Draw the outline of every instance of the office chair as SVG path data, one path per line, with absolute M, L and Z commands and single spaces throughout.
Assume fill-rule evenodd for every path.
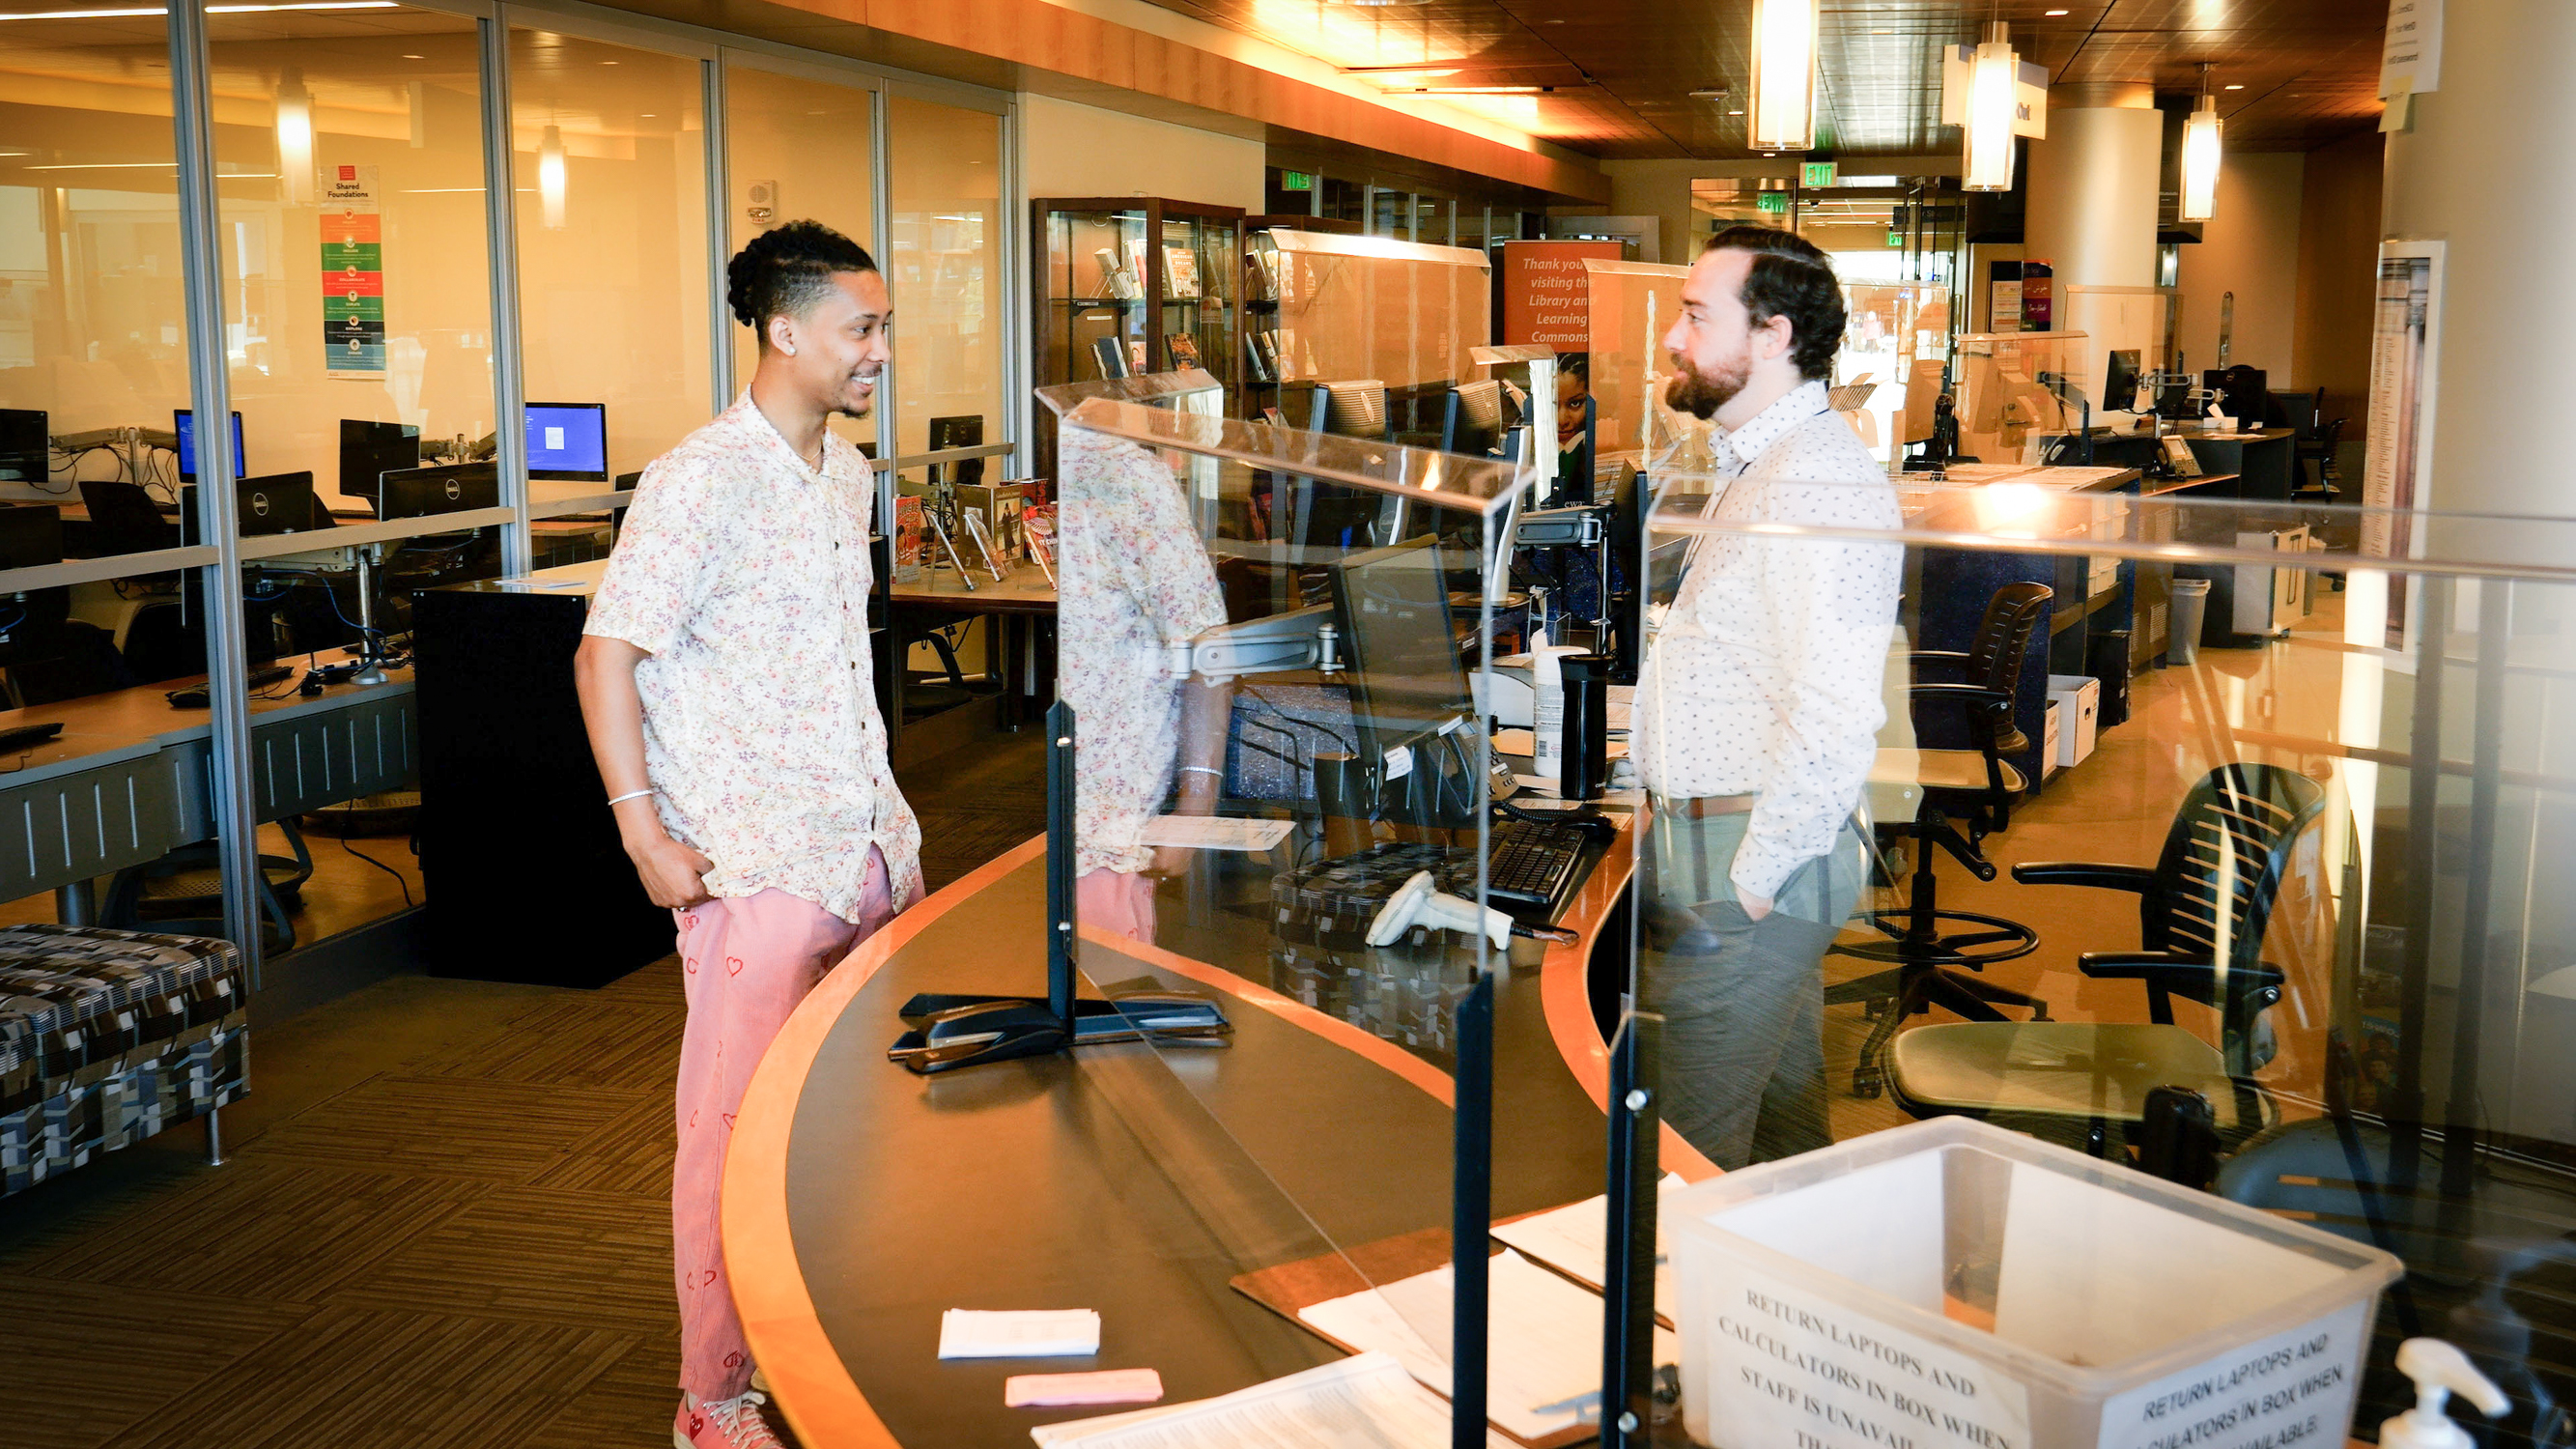
M 2271 1032 L 2259 1018 L 2280 999 L 2285 974 L 2262 958 L 2266 928 L 2302 833 L 2324 813 L 2324 791 L 2315 781 L 2281 766 L 2232 763 L 2214 770 L 2195 785 L 2177 811 L 2155 867 L 2065 862 L 2016 865 L 2013 879 L 2028 885 L 2076 885 L 2132 892 L 2139 897 L 2140 950 L 2083 952 L 2077 966 L 2091 978 L 2139 980 L 2146 990 L 2149 1024 L 2054 1022 L 1933 1024 L 1903 1033 L 1888 1051 L 1887 1082 L 1896 1102 L 1912 1115 L 1972 1114 L 2045 1137 L 2074 1137 L 2097 1156 L 2105 1152 L 2109 1123 L 2139 1124 L 2149 1090 L 2171 1086 L 2198 1092 L 2209 1101 L 2221 1142 L 2242 1142 L 2265 1124 L 2266 1104 L 2251 1076 L 2273 1056 Z M 2173 1021 L 2175 995 L 2212 1007 L 2220 1014 L 2217 1047 Z
M 2014 703 L 2025 656 L 2053 597 L 2052 589 L 2030 581 L 2007 584 L 1993 595 L 1968 651 L 1916 651 L 1909 658 L 1919 672 L 1956 672 L 1958 681 L 1916 682 L 1909 691 L 1911 705 L 1952 704 L 1963 711 L 1974 748 L 1913 750 L 1911 760 L 1882 760 L 1883 773 L 1908 773 L 1922 788 L 1916 815 L 1910 822 L 1880 824 L 1881 835 L 1912 836 L 1914 864 L 1908 902 L 1898 910 L 1868 913 L 1869 923 L 1890 939 L 1833 946 L 1833 953 L 1892 964 L 1890 969 L 1827 988 L 1827 1004 L 1862 1002 L 1876 1022 L 1854 1068 L 1853 1091 L 1862 1097 L 1878 1096 L 1885 1076 L 1881 1058 L 1906 1017 L 1940 1005 L 1975 1022 L 2003 1022 L 1995 1004 L 2026 1006 L 2044 1021 L 2047 1003 L 1961 972 L 2029 955 L 2040 942 L 2036 930 L 1998 916 L 1940 908 L 1934 862 L 1944 851 L 1981 880 L 1992 881 L 1997 870 L 1980 849 L 1983 838 L 2008 827 L 2011 805 L 2031 784 L 2006 757 L 2031 749 L 2031 740 L 2013 724 Z M 1944 933 L 1944 923 L 1964 923 L 1972 929 Z
M 101 925 L 118 929 L 143 929 L 147 918 L 155 928 L 171 934 L 221 935 L 222 890 L 219 851 L 214 841 L 185 845 L 150 863 L 120 871 L 113 877 L 100 913 Z M 267 925 L 266 950 L 280 952 L 294 948 L 297 938 L 289 912 L 301 905 L 300 889 L 312 876 L 315 862 L 293 818 L 275 821 L 285 836 L 292 856 L 259 855 L 259 896 Z M 196 914 L 213 910 L 212 918 Z
M 2337 457 L 2341 435 L 2348 419 L 2337 418 L 2323 423 L 2312 437 L 2299 438 L 2294 444 L 2294 465 L 2299 469 L 2302 481 L 2294 486 L 2291 496 L 2293 502 L 2332 504 L 2339 498 L 2341 474 Z M 2305 482 L 2310 464 L 2315 466 L 2315 483 Z

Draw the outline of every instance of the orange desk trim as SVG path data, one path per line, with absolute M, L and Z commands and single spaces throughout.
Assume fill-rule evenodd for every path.
M 823 1329 L 795 1257 L 786 1202 L 786 1161 L 798 1097 L 820 1047 L 853 998 L 892 954 L 941 917 L 1043 853 L 1043 836 L 1014 848 L 923 900 L 860 946 L 807 995 L 772 1042 L 746 1092 L 725 1166 L 721 1220 L 724 1251 L 747 1340 L 775 1399 L 803 1443 L 834 1449 L 901 1449 L 897 1441 L 857 1387 Z

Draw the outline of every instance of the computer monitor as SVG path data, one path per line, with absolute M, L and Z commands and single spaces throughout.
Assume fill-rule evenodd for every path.
M 71 591 L 66 586 L 28 590 L 15 599 L 0 598 L 0 668 L 57 656 L 63 644 Z M 59 507 L 52 505 L 0 505 L 0 568 L 35 567 L 64 561 L 63 533 Z
M 0 481 L 44 484 L 50 479 L 50 441 L 47 413 L 38 410 L 0 409 Z
M 0 570 L 39 566 L 64 562 L 63 532 L 59 506 L 53 505 L 0 505 Z
M 1364 728 L 1389 743 L 1475 715 L 1468 680 L 1457 647 L 1443 548 L 1435 536 L 1427 536 L 1349 556 L 1331 570 L 1331 589 Z
M 979 415 L 933 417 L 928 424 L 928 449 L 934 452 L 948 449 L 981 446 L 984 442 L 984 418 Z M 984 459 L 966 459 L 947 465 L 949 481 L 961 485 L 980 485 L 984 472 Z
M 375 501 L 380 480 L 384 473 L 418 468 L 421 464 L 420 429 L 406 424 L 342 419 L 340 423 L 340 451 L 339 490 L 343 495 Z
M 2139 349 L 2116 349 L 2109 352 L 2104 384 L 2102 407 L 2105 412 L 2135 412 L 2141 383 L 2140 368 L 2141 353 Z
M 609 480 L 603 403 L 527 403 L 526 408 L 527 458 L 531 479 L 605 482 Z
M 1501 446 L 1507 426 L 1501 382 L 1488 379 L 1461 384 L 1448 390 L 1441 445 L 1442 451 L 1480 457 L 1493 455 Z
M 380 521 L 500 507 L 497 466 L 490 462 L 426 467 L 385 474 L 376 506 Z
M 1316 383 L 1310 430 L 1375 441 L 1385 439 L 1388 432 L 1388 398 L 1386 385 L 1376 380 Z
M 311 471 L 241 479 L 236 486 L 237 533 L 242 537 L 259 537 L 306 531 L 335 524 L 318 503 Z M 192 485 L 182 488 L 180 498 L 182 542 L 191 547 L 202 542 L 197 488 Z
M 197 471 L 195 441 L 192 409 L 174 409 L 174 430 L 176 434 L 180 479 L 183 483 L 195 481 Z M 236 410 L 231 413 L 231 427 L 234 477 L 239 478 L 247 475 L 243 438 L 242 414 Z

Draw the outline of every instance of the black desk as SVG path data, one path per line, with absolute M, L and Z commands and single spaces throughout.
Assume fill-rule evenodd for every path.
M 1257 983 L 1161 947 L 1091 938 L 1084 961 L 1093 978 L 1145 974 L 1221 993 L 1238 1033 L 1226 1048 L 1183 1050 L 1169 1071 L 1143 1045 L 1119 1045 L 918 1079 L 885 1060 L 902 1002 L 916 991 L 1029 991 L 1042 980 L 1043 842 L 1032 841 L 931 897 L 851 955 L 800 1006 L 761 1063 L 736 1124 L 724 1190 L 725 1251 L 748 1335 L 774 1394 L 807 1444 L 1025 1447 L 1030 1425 L 1102 1410 L 1005 1410 L 1000 1382 L 1013 1372 L 1152 1366 L 1164 1376 L 1167 1403 L 1206 1397 L 1330 1360 L 1338 1351 L 1230 1288 L 1234 1275 L 1449 1222 L 1450 1079 L 1426 1059 Z M 1617 923 L 1629 856 L 1624 835 L 1562 917 L 1581 939 L 1516 964 L 1498 980 L 1494 1214 L 1500 1218 L 1590 1197 L 1603 1189 L 1607 1060 L 1587 999 L 1591 946 Z M 1098 1308 L 1105 1322 L 1097 1359 L 938 1362 L 935 1354 L 940 1312 L 947 1308 Z M 1166 891 L 1163 941 L 1218 931 Z M 1695 1179 L 1714 1170 L 1665 1131 L 1663 1165 Z

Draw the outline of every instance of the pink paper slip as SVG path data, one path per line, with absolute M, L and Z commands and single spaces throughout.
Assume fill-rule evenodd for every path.
M 1016 1375 L 1005 1379 L 1005 1407 L 1084 1405 L 1157 1402 L 1164 1392 L 1157 1370 L 1147 1368 L 1079 1373 Z

